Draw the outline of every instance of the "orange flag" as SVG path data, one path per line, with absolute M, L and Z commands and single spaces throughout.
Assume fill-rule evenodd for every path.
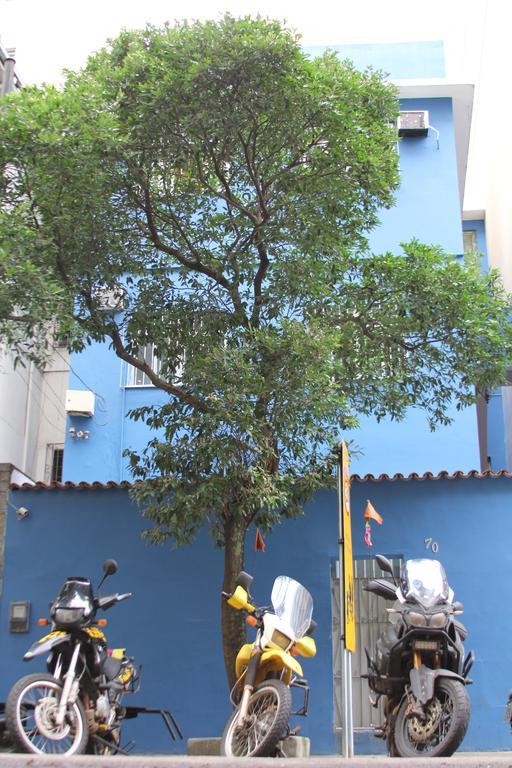
M 375 520 L 378 524 L 382 524 L 383 519 L 379 513 L 375 509 L 368 499 L 367 502 L 364 514 L 364 518 L 369 520 L 370 519 Z
M 265 550 L 265 545 L 264 540 L 258 528 L 256 528 L 255 547 L 255 551 L 260 551 L 264 552 Z

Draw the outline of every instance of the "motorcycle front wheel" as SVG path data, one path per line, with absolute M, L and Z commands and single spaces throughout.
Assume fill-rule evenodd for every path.
M 438 678 L 435 688 L 434 696 L 425 706 L 425 718 L 408 714 L 409 702 L 406 697 L 402 702 L 395 723 L 394 741 L 399 757 L 442 757 L 452 755 L 461 743 L 468 727 L 470 715 L 470 700 L 465 686 L 461 681 L 448 678 Z
M 240 723 L 240 711 L 239 706 L 234 710 L 224 730 L 221 747 L 221 754 L 227 756 L 245 757 L 266 756 L 274 756 L 279 741 L 286 735 L 287 727 L 291 711 L 291 695 L 289 686 L 279 680 L 267 680 L 259 685 L 250 697 L 247 716 L 244 723 Z
M 19 751 L 42 755 L 52 754 L 72 755 L 84 753 L 89 739 L 89 733 L 83 705 L 79 699 L 69 706 L 62 725 L 57 725 L 55 719 L 62 691 L 62 685 L 52 676 L 44 674 L 31 674 L 20 679 L 9 692 L 5 708 L 5 720 L 6 728 L 14 745 Z

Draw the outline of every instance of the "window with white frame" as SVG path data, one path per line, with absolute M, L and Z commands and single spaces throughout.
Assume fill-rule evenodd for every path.
M 160 371 L 160 362 L 155 353 L 155 346 L 152 342 L 140 347 L 137 355 L 138 359 L 145 363 L 158 375 Z M 127 371 L 126 385 L 134 387 L 137 386 L 153 386 L 153 384 L 145 372 L 129 364 Z
M 148 365 L 157 375 L 161 375 L 161 362 L 155 353 L 155 345 L 152 343 L 147 343 L 139 349 L 137 357 Z M 146 373 L 132 365 L 128 365 L 126 380 L 126 386 L 131 387 L 154 386 L 152 382 Z M 166 376 L 165 378 L 171 378 L 172 382 L 176 383 L 180 382 L 183 374 L 184 362 L 184 355 L 176 360 L 176 365 L 171 377 Z

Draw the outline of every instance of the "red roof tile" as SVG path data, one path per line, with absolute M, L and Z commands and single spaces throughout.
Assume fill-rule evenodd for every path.
M 451 474 L 447 471 L 442 471 L 435 475 L 431 472 L 426 472 L 421 475 L 414 472 L 406 476 L 400 473 L 397 473 L 391 476 L 384 474 L 377 476 L 370 474 L 362 476 L 355 474 L 350 477 L 353 482 L 381 482 L 386 481 L 393 482 L 401 480 L 409 481 L 414 480 L 422 481 L 429 480 L 438 480 L 445 479 L 450 480 L 474 478 L 481 479 L 487 477 L 495 478 L 504 477 L 512 478 L 512 474 L 506 470 L 502 470 L 495 472 L 488 470 L 481 472 L 477 470 L 471 470 L 466 473 L 460 471 L 456 471 Z
M 483 472 L 472 470 L 466 473 L 458 470 L 451 474 L 447 471 L 442 471 L 435 475 L 429 471 L 421 475 L 413 472 L 406 476 L 398 472 L 391 476 L 385 473 L 378 476 L 367 474 L 363 476 L 352 474 L 351 480 L 358 483 L 369 482 L 394 482 L 402 480 L 409 481 L 441 480 L 445 479 L 450 480 L 474 478 L 481 479 L 486 477 L 495 478 L 503 477 L 512 478 L 512 473 L 505 470 L 494 472 L 487 470 Z M 108 481 L 104 483 L 97 481 L 91 483 L 83 481 L 76 483 L 68 481 L 63 483 L 55 482 L 48 484 L 39 481 L 33 484 L 29 483 L 18 484 L 14 483 L 10 485 L 10 490 L 34 490 L 39 489 L 52 490 L 56 489 L 67 490 L 83 490 L 132 488 L 134 483 L 127 481 Z

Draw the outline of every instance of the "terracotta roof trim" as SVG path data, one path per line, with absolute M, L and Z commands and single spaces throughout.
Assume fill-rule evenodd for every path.
M 512 478 L 512 473 L 505 470 L 501 470 L 494 472 L 490 470 L 486 470 L 482 472 L 478 470 L 471 470 L 466 473 L 460 470 L 452 473 L 445 471 L 441 471 L 437 474 L 430 472 L 426 472 L 421 475 L 414 472 L 406 476 L 400 473 L 397 473 L 391 476 L 384 473 L 377 476 L 370 474 L 362 476 L 355 474 L 350 477 L 353 482 L 381 482 L 385 481 L 394 482 L 401 480 L 408 481 L 416 480 L 422 482 L 428 480 L 452 480 L 473 478 L 482 479 L 487 477 L 494 478 L 498 478 L 503 477 Z
M 492 478 L 512 478 L 512 473 L 505 470 L 494 472 L 487 470 L 483 472 L 476 470 L 471 470 L 467 472 L 459 471 L 452 472 L 442 471 L 437 474 L 426 472 L 421 475 L 415 472 L 405 475 L 398 473 L 391 476 L 384 473 L 377 476 L 368 473 L 363 476 L 356 474 L 351 475 L 351 480 L 358 483 L 371 482 L 423 481 L 432 480 L 452 480 L 473 478 L 482 479 L 487 477 Z M 47 483 L 39 481 L 34 483 L 10 484 L 10 490 L 37 490 L 41 489 L 48 490 L 103 490 L 107 489 L 132 488 L 136 483 L 125 481 L 118 482 L 112 481 L 102 482 L 98 481 L 88 482 L 83 481 L 77 483 L 69 481 L 63 483 L 59 482 Z

